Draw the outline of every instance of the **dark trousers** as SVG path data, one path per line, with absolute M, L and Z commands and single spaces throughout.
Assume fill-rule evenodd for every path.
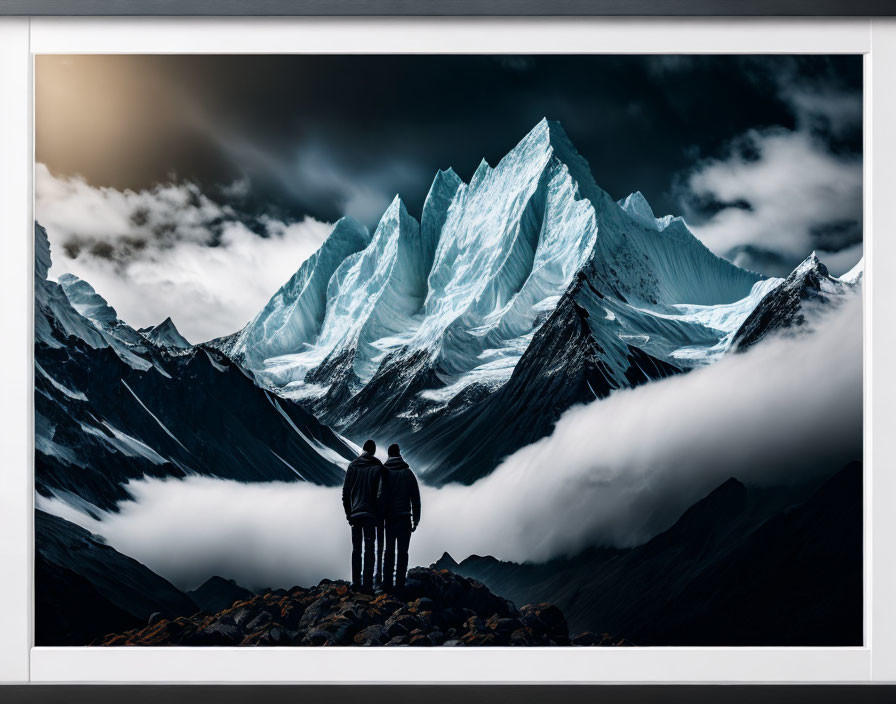
M 376 528 L 376 557 L 375 580 L 376 585 L 383 585 L 383 561 L 385 534 L 384 521 L 378 520 Z
M 354 588 L 372 589 L 373 585 L 375 545 L 377 527 L 380 522 L 376 519 L 371 517 L 351 518 L 352 552 L 352 584 Z M 363 580 L 362 577 L 362 563 L 363 565 Z
M 386 519 L 385 528 L 384 586 L 389 589 L 393 584 L 393 568 L 394 570 L 394 586 L 400 588 L 404 587 L 408 560 L 408 551 L 411 534 L 411 517 L 406 515 Z

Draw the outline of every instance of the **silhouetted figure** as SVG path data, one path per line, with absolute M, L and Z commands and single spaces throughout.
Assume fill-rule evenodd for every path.
M 350 463 L 346 473 L 342 494 L 342 499 L 346 517 L 351 526 L 352 542 L 352 589 L 372 592 L 375 567 L 374 560 L 377 529 L 382 523 L 382 462 L 374 456 L 376 445 L 372 440 L 367 440 L 363 447 L 363 453 Z
M 384 466 L 381 494 L 385 522 L 385 548 L 383 586 L 388 592 L 393 586 L 400 591 L 404 587 L 408 561 L 408 551 L 411 534 L 420 522 L 421 506 L 418 482 L 410 467 L 402 458 L 398 444 L 392 444 L 388 449 L 388 458 Z

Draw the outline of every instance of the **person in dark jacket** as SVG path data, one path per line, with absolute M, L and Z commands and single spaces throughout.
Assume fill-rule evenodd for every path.
M 410 467 L 402 458 L 398 444 L 392 444 L 388 449 L 388 458 L 383 468 L 383 475 L 381 487 L 381 500 L 385 522 L 385 548 L 383 586 L 386 591 L 391 590 L 393 586 L 400 591 L 404 587 L 408 560 L 408 551 L 411 534 L 419 524 L 421 513 L 421 506 L 418 482 Z
M 373 455 L 377 446 L 371 439 L 364 443 L 362 454 L 350 463 L 346 472 L 342 493 L 342 500 L 347 520 L 351 526 L 352 544 L 352 588 L 372 593 L 375 569 L 374 560 L 377 529 L 382 523 L 382 481 L 383 463 Z

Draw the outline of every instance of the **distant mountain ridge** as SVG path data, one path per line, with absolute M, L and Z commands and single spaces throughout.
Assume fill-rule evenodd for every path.
M 137 561 L 118 552 L 87 531 L 59 517 L 37 510 L 35 514 L 35 550 L 36 644 L 41 645 L 85 645 L 94 638 L 109 632 L 142 625 L 155 613 L 171 617 L 196 612 L 199 608 L 187 595 Z
M 118 319 L 116 312 L 86 283 L 74 277 L 63 277 L 60 284 L 47 279 L 51 254 L 44 229 L 35 225 L 35 488 L 41 497 L 56 497 L 82 511 L 114 510 L 117 502 L 131 497 L 124 485 L 131 479 L 200 475 L 249 481 L 308 481 L 329 486 L 341 483 L 345 466 L 357 450 L 295 403 L 259 388 L 245 372 L 217 351 L 200 346 L 171 347 L 172 336 L 159 345 Z M 177 332 L 173 325 L 164 327 L 163 332 Z

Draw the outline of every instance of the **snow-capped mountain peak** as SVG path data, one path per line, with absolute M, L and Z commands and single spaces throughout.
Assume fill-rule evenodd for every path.
M 652 209 L 643 195 L 640 191 L 635 191 L 624 199 L 618 202 L 621 208 L 634 218 L 646 225 L 650 227 L 655 227 L 655 222 L 656 218 Z
M 682 219 L 678 216 L 668 215 L 658 218 L 655 215 L 653 210 L 646 199 L 640 191 L 636 191 L 625 198 L 616 202 L 622 209 L 634 219 L 644 226 L 654 230 L 661 231 L 670 225 L 673 221 Z
M 140 329 L 139 332 L 147 339 L 154 344 L 158 346 L 170 349 L 178 349 L 182 350 L 191 348 L 193 345 L 180 334 L 170 316 L 161 323 L 155 326 Z
M 817 270 L 826 275 L 828 271 L 825 265 L 819 259 L 815 250 L 813 250 L 794 270 L 791 275 L 794 276 L 800 276 L 812 270 Z
M 132 328 L 118 319 L 115 310 L 86 282 L 71 274 L 65 274 L 59 277 L 59 282 L 50 281 L 46 277 L 51 265 L 50 246 L 45 229 L 35 222 L 35 339 L 51 348 L 64 347 L 66 337 L 76 337 L 94 349 L 111 348 L 126 364 L 135 369 L 145 370 L 154 366 L 155 362 L 144 338 Z
M 853 268 L 838 278 L 842 281 L 851 284 L 859 283 L 864 277 L 864 257 L 862 257 Z
M 736 351 L 744 351 L 766 337 L 784 332 L 795 333 L 801 328 L 812 329 L 807 324 L 817 313 L 820 307 L 838 305 L 846 295 L 855 293 L 861 280 L 861 261 L 845 277 L 833 277 L 814 251 L 797 266 L 786 279 L 763 297 L 733 336 L 731 348 Z

